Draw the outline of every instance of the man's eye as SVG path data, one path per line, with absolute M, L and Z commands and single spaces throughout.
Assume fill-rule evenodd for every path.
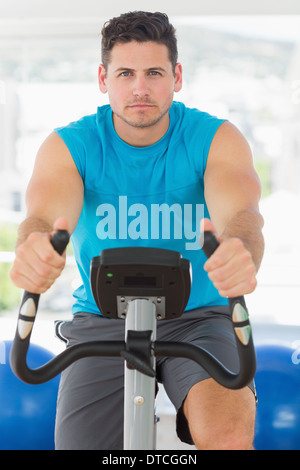
M 150 71 L 150 75 L 152 76 L 156 76 L 161 74 L 157 71 Z
M 130 76 L 130 72 L 129 71 L 125 71 L 121 73 L 120 76 L 126 77 Z

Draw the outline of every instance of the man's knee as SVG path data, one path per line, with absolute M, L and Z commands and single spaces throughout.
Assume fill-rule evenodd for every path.
M 184 402 L 184 412 L 188 422 L 190 433 L 195 444 L 198 449 L 207 450 L 249 450 L 253 448 L 255 421 L 255 413 L 256 407 L 254 393 L 248 388 L 235 391 L 229 390 L 222 387 L 210 379 L 193 386 Z
M 234 429 L 227 430 L 225 426 L 220 429 L 215 425 L 201 432 L 190 427 L 190 431 L 195 445 L 199 450 L 253 450 L 254 431 L 249 429 L 248 426 L 238 426 Z

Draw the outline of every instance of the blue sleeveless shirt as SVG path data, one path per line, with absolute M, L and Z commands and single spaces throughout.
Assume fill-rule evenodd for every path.
M 84 203 L 78 223 L 72 237 L 72 242 L 75 256 L 82 279 L 82 284 L 74 293 L 73 313 L 86 312 L 101 314 L 94 301 L 90 286 L 89 276 L 91 259 L 106 248 L 137 246 L 148 246 L 178 251 L 185 258 L 190 260 L 192 268 L 192 285 L 190 298 L 186 310 L 194 309 L 202 306 L 227 305 L 229 301 L 219 295 L 203 268 L 206 258 L 199 243 L 200 227 L 200 220 L 209 215 L 204 196 L 204 175 L 208 153 L 213 137 L 223 121 L 196 109 L 190 109 L 178 102 L 173 102 L 169 112 L 170 116 L 169 129 L 159 141 L 148 147 L 134 147 L 129 145 L 118 136 L 114 128 L 111 107 L 107 105 L 98 108 L 97 113 L 83 118 L 64 127 L 55 129 L 56 133 L 63 139 L 70 152 L 84 183 Z

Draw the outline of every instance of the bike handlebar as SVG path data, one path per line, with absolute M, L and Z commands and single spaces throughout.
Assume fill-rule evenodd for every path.
M 17 377 L 28 384 L 40 384 L 50 380 L 61 373 L 67 367 L 80 358 L 92 356 L 121 356 L 126 347 L 126 341 L 92 341 L 72 346 L 61 353 L 47 363 L 36 369 L 29 369 L 26 360 L 31 334 L 37 311 L 40 295 L 25 291 L 23 297 L 20 308 L 15 336 L 11 351 L 10 360 L 12 369 Z M 156 341 L 151 344 L 154 356 L 185 357 L 195 361 L 205 369 L 218 383 L 230 389 L 238 389 L 244 387 L 253 379 L 256 369 L 256 359 L 252 336 L 252 333 L 245 301 L 243 297 L 228 299 L 232 317 L 233 325 L 236 338 L 240 369 L 238 373 L 231 372 L 216 358 L 210 353 L 201 347 L 185 343 Z M 58 231 L 53 235 L 51 242 L 55 250 L 62 255 L 69 241 L 69 234 L 65 231 Z M 213 254 L 219 243 L 211 232 L 205 232 L 204 237 L 203 250 L 208 258 Z

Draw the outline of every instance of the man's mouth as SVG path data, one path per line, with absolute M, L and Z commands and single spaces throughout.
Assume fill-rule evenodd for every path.
M 146 109 L 154 107 L 154 105 L 149 103 L 135 103 L 128 106 L 128 107 L 132 109 Z

